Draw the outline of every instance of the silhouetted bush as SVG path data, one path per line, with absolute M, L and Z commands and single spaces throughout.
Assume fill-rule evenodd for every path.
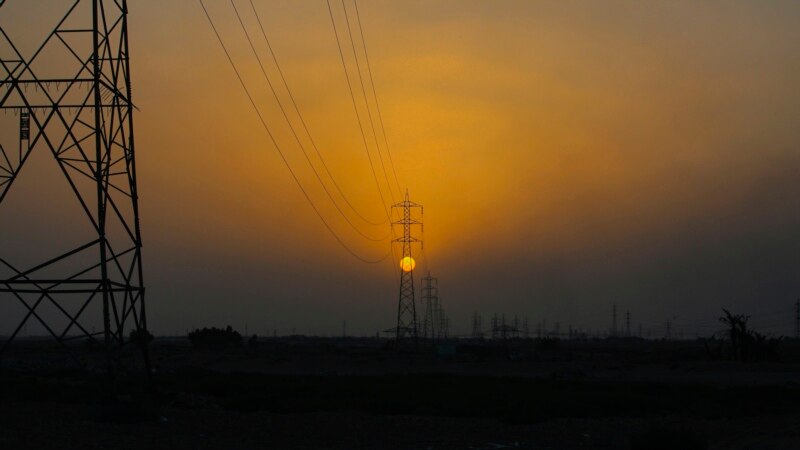
M 250 336 L 252 337 L 248 340 L 247 345 L 250 347 L 257 347 L 259 344 L 258 340 L 257 335 L 253 334 L 255 335 Z
M 198 348 L 222 348 L 242 345 L 242 335 L 228 326 L 224 330 L 215 327 L 209 328 L 197 329 L 189 333 L 188 337 L 193 347 Z
M 154 336 L 146 329 L 142 328 L 143 329 L 135 329 L 130 332 L 129 337 L 129 341 L 134 344 L 142 346 L 146 346 L 154 340 Z

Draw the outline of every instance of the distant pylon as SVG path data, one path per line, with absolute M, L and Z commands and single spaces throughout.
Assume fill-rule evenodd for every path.
M 483 339 L 482 323 L 482 319 L 478 312 L 475 312 L 472 319 L 472 339 Z
M 436 332 L 438 339 L 443 339 L 447 338 L 447 333 L 448 319 L 440 301 L 437 299 L 435 299 L 436 311 L 437 324 L 438 324 Z
M 399 349 L 404 339 L 413 339 L 414 345 L 417 346 L 418 331 L 415 305 L 414 272 L 415 262 L 412 257 L 412 244 L 417 243 L 423 244 L 421 240 L 412 236 L 412 227 L 418 225 L 422 228 L 422 222 L 412 217 L 412 210 L 418 208 L 421 216 L 423 209 L 422 205 L 410 201 L 408 191 L 406 191 L 404 201 L 393 205 L 391 209 L 397 208 L 402 210 L 402 218 L 392 223 L 393 226 L 401 225 L 403 229 L 403 235 L 392 242 L 399 242 L 402 246 L 402 258 L 400 262 L 400 280 L 396 334 L 396 345 Z
M 626 313 L 626 324 L 625 337 L 631 337 L 631 315 L 629 310 L 627 310 Z
M 436 339 L 435 303 L 434 300 L 434 283 L 436 279 L 431 276 L 430 271 L 426 276 L 422 278 L 423 284 L 423 294 L 424 314 L 422 324 L 422 335 L 424 339 Z
M 433 324 L 430 326 L 433 331 L 433 338 L 436 339 L 442 337 L 442 319 L 444 312 L 442 309 L 442 304 L 439 300 L 439 295 L 438 293 L 439 289 L 437 286 L 439 281 L 435 277 L 433 280 L 433 293 L 431 296 L 431 302 L 433 302 Z
M 431 300 L 433 312 L 433 321 L 431 325 L 432 335 L 434 339 L 436 339 L 444 337 L 441 325 L 443 314 L 442 305 L 439 297 L 438 278 L 433 277 L 431 281 Z

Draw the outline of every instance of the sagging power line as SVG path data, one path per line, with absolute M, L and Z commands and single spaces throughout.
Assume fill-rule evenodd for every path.
M 378 263 L 384 261 L 391 253 L 391 246 L 382 257 L 373 259 L 365 258 L 360 255 L 350 248 L 327 221 L 313 201 L 294 170 L 293 170 L 264 117 L 233 59 L 203 1 L 199 0 L 200 4 L 216 38 L 220 45 L 243 90 L 259 120 L 263 128 L 279 155 L 283 163 L 289 171 L 292 178 L 300 190 L 306 200 L 328 231 L 345 251 L 355 258 L 365 263 Z
M 390 235 L 388 228 L 386 234 L 379 238 L 374 238 L 366 234 L 358 227 L 354 224 L 341 208 L 336 200 L 328 189 L 322 178 L 312 162 L 305 147 L 299 137 L 270 78 L 247 29 L 237 8 L 234 1 L 231 0 L 231 4 L 235 13 L 236 17 L 257 62 L 263 76 L 294 138 L 313 173 L 337 211 L 349 226 L 358 234 L 364 238 L 374 242 L 378 242 L 386 240 Z M 316 154 L 321 158 L 318 149 Z M 333 179 L 332 175 L 328 172 L 329 176 Z M 350 202 L 346 200 L 346 204 L 350 204 Z
M 267 35 L 265 28 L 257 11 L 252 0 L 249 0 L 253 13 L 281 80 L 292 104 L 294 110 L 312 147 L 317 155 L 324 169 L 337 191 L 344 200 L 348 207 L 363 221 L 371 225 L 382 225 L 388 223 L 388 216 L 379 221 L 374 221 L 367 218 L 351 203 L 343 191 L 330 170 L 317 145 L 310 131 L 306 121 L 297 103 L 279 62 L 276 54 Z

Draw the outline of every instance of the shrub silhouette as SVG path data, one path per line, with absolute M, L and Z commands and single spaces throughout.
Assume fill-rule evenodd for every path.
M 242 344 L 242 335 L 228 326 L 224 330 L 215 327 L 209 328 L 197 329 L 189 333 L 188 337 L 193 347 L 198 348 L 221 348 L 239 346 Z
M 139 329 L 134 329 L 130 332 L 129 337 L 129 341 L 134 344 L 138 346 L 146 346 L 154 340 L 154 336 L 147 330 L 143 328 Z

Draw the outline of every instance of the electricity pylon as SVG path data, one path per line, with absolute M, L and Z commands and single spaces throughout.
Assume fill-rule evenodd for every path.
M 429 271 L 426 277 L 422 277 L 423 285 L 423 293 L 424 313 L 422 327 L 422 335 L 424 339 L 428 339 L 435 340 L 436 336 L 435 323 L 435 301 L 438 296 L 435 291 L 435 286 L 437 279 L 431 276 Z
M 472 319 L 472 338 L 477 340 L 479 339 L 483 339 L 484 335 L 483 336 L 482 323 L 482 318 L 477 311 L 475 312 Z
M 630 310 L 626 311 L 625 322 L 625 337 L 631 337 L 631 315 Z
M 422 246 L 422 241 L 412 235 L 412 227 L 417 226 L 422 227 L 422 222 L 413 217 L 412 210 L 419 209 L 419 215 L 421 219 L 423 211 L 422 205 L 410 201 L 408 191 L 406 191 L 404 200 L 399 203 L 392 205 L 392 211 L 396 208 L 401 209 L 402 215 L 400 220 L 392 222 L 392 226 L 401 225 L 403 229 L 403 235 L 393 240 L 402 244 L 402 258 L 400 262 L 400 279 L 396 335 L 396 347 L 400 347 L 403 341 L 409 338 L 413 339 L 415 347 L 418 343 L 418 334 L 415 304 L 414 275 L 414 269 L 415 263 L 412 257 L 412 244 L 419 242 Z
M 75 339 L 86 339 L 102 344 L 107 352 L 109 374 L 113 374 L 117 350 L 132 336 L 144 345 L 147 327 L 142 267 L 134 143 L 126 0 L 73 0 L 56 4 L 64 6 L 62 17 L 33 52 L 24 51 L 31 46 L 14 40 L 0 26 L 0 109 L 20 115 L 20 135 L 0 135 L 0 207 L 7 207 L 20 177 L 36 177 L 37 164 L 26 164 L 32 154 L 52 157 L 62 176 L 48 177 L 48 185 L 62 181 L 64 195 L 74 200 L 48 204 L 46 197 L 25 197 L 27 208 L 42 210 L 54 239 L 48 240 L 47 254 L 32 262 L 16 262 L 29 250 L 38 249 L 34 238 L 25 231 L 16 242 L 25 252 L 15 252 L 7 246 L 0 249 L 0 298 L 21 305 L 23 316 L 0 350 L 1 356 L 28 321 L 33 319 L 62 346 Z M 10 9 L 10 2 L 0 2 L 0 10 Z M 101 321 L 101 331 L 94 332 L 94 325 Z M 27 16 L 38 19 L 31 11 Z

